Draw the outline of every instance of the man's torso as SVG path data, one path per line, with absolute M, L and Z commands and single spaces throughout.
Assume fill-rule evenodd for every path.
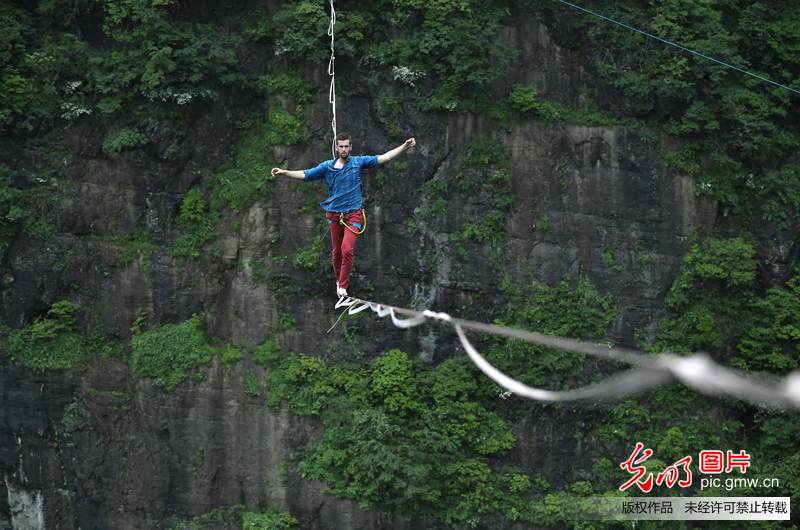
M 330 160 L 311 170 L 306 171 L 306 181 L 324 179 L 329 191 L 329 199 L 319 204 L 328 211 L 339 212 L 346 212 L 360 209 L 362 205 L 362 187 L 361 176 L 363 169 L 371 167 L 378 167 L 377 156 L 350 156 L 341 167 L 336 167 L 337 160 Z

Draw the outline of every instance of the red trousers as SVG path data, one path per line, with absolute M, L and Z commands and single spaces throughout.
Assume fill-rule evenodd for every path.
M 329 223 L 333 247 L 332 259 L 334 272 L 339 288 L 348 289 L 350 275 L 353 267 L 354 251 L 354 247 L 357 236 L 351 229 L 340 224 L 340 213 L 327 212 L 327 216 Z M 363 226 L 363 219 L 361 210 L 344 214 L 344 219 L 347 225 L 357 232 L 359 232 Z

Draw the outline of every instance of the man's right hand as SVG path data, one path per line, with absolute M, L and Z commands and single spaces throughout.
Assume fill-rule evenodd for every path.
M 291 178 L 299 179 L 301 180 L 305 178 L 305 172 L 301 170 L 286 170 L 278 168 L 274 168 L 271 170 L 271 174 L 274 178 L 279 175 L 284 175 Z

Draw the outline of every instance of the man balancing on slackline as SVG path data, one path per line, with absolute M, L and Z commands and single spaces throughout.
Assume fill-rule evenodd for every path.
M 272 176 L 283 175 L 306 181 L 324 179 L 329 191 L 329 199 L 319 204 L 326 210 L 333 244 L 332 258 L 334 271 L 337 281 L 337 296 L 346 296 L 353 264 L 353 254 L 354 244 L 364 222 L 362 212 L 362 189 L 361 174 L 364 169 L 385 164 L 417 143 L 411 138 L 396 148 L 378 156 L 351 156 L 352 140 L 350 134 L 340 133 L 336 137 L 337 158 L 324 162 L 315 168 L 307 170 L 288 170 L 273 168 L 271 172 Z

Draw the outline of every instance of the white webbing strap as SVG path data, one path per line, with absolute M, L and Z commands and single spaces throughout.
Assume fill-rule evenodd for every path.
M 389 316 L 395 326 L 404 329 L 420 325 L 428 321 L 452 326 L 470 358 L 480 370 L 502 387 L 518 395 L 535 400 L 555 402 L 608 399 L 647 390 L 658 385 L 678 381 L 704 394 L 742 399 L 761 406 L 800 409 L 800 371 L 794 371 L 780 380 L 758 377 L 718 365 L 706 353 L 700 352 L 687 356 L 662 353 L 655 357 L 617 347 L 606 348 L 591 343 L 458 319 L 446 314 L 427 310 L 423 312 L 380 304 L 350 297 L 342 297 L 335 307 L 347 307 L 352 315 L 369 308 L 381 317 Z M 555 391 L 530 387 L 506 375 L 490 364 L 467 339 L 465 329 L 524 340 L 581 354 L 590 355 L 616 362 L 623 362 L 634 366 L 633 370 L 617 374 L 596 384 L 570 391 Z M 398 318 L 398 313 L 412 318 Z
M 334 40 L 334 26 L 336 22 L 336 15 L 334 7 L 333 0 L 330 0 L 331 19 L 327 35 L 331 37 L 331 45 L 330 43 L 331 54 L 328 67 L 328 74 L 331 78 L 329 93 L 329 102 L 332 106 L 332 119 L 331 123 L 333 134 L 332 147 L 331 145 L 333 158 L 337 158 L 336 145 L 337 126 L 336 121 L 336 104 L 335 81 L 335 63 Z

